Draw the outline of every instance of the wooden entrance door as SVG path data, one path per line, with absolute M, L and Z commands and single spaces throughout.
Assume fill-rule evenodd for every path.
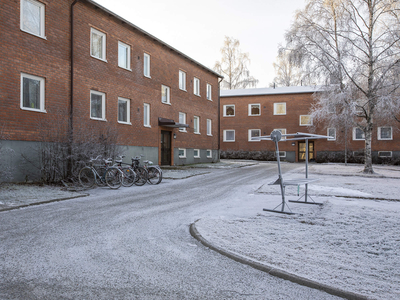
M 298 161 L 305 161 L 306 155 L 306 142 L 299 142 L 298 145 Z M 314 159 L 314 143 L 313 141 L 309 141 L 308 144 L 308 161 Z
M 161 165 L 171 165 L 171 132 L 169 131 L 161 131 Z

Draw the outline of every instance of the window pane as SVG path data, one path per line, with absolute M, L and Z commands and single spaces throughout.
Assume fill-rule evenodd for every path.
M 234 106 L 226 106 L 226 115 L 228 116 L 232 116 L 230 115 L 234 116 L 235 114 Z
M 254 137 L 259 137 L 260 135 L 260 130 L 251 130 L 251 135 L 252 139 Z
M 364 133 L 360 128 L 356 128 L 356 139 L 363 139 L 365 138 Z
M 148 126 L 149 124 L 149 106 L 145 104 L 144 107 L 144 125 Z
M 130 67 L 128 65 L 128 49 L 126 46 L 119 44 L 118 49 L 118 65 L 121 67 L 126 68 Z
M 274 106 L 275 110 L 275 114 L 286 114 L 286 104 L 284 103 L 275 103 Z
M 41 10 L 39 5 L 31 2 L 29 1 L 24 0 L 23 7 L 23 13 L 22 28 L 25 30 L 37 35 L 41 35 Z
M 128 110 L 128 101 L 118 100 L 118 121 L 124 122 L 128 122 L 127 114 Z
M 150 56 L 147 54 L 145 54 L 144 57 L 144 75 L 149 77 L 150 75 Z
M 332 137 L 330 138 L 328 139 L 336 139 L 336 129 L 334 128 L 329 128 L 328 131 L 328 136 Z
M 161 87 L 162 91 L 162 102 L 165 103 L 169 103 L 169 88 L 165 86 L 163 86 Z
M 307 115 L 303 115 L 301 116 L 300 117 L 300 125 L 312 125 L 312 120 L 311 116 Z
M 23 106 L 27 108 L 41 109 L 40 104 L 40 81 L 29 78 L 23 78 Z
M 225 131 L 226 136 L 225 134 L 225 136 L 227 141 L 233 141 L 235 138 L 235 132 L 233 131 Z
M 103 40 L 103 36 L 98 34 L 94 32 L 92 32 L 92 55 L 98 58 L 104 59 L 103 58 L 102 51 L 103 44 L 102 46 Z
M 260 113 L 260 109 L 259 105 L 251 105 L 251 115 L 259 115 Z
M 186 90 L 186 73 L 182 71 L 179 71 L 179 88 L 183 90 Z
M 102 95 L 94 94 L 92 92 L 91 97 L 91 117 L 96 118 L 102 118 Z
M 381 139 L 390 139 L 392 138 L 391 129 L 390 127 L 381 127 L 380 131 L 381 135 Z

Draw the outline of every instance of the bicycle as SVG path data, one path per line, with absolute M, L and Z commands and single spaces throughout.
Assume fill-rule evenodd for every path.
M 127 164 L 122 162 L 123 161 L 121 160 L 126 156 L 122 155 L 117 157 L 121 158 L 115 161 L 114 167 L 115 166 L 121 170 L 124 174 L 123 180 L 122 181 L 122 185 L 126 187 L 130 187 L 131 186 L 136 182 L 137 178 L 137 176 L 135 172 L 130 166 L 126 167 L 123 167 L 122 164 Z
M 152 166 L 153 162 L 148 160 L 144 160 L 143 163 L 144 163 L 144 167 L 148 172 L 148 182 L 151 184 L 159 184 L 162 180 L 162 171 L 160 167 L 156 165 L 154 166 Z
M 104 159 L 104 165 L 94 165 L 94 162 L 99 160 L 100 156 L 95 157 L 97 158 L 91 158 L 89 161 L 90 166 L 86 166 L 81 169 L 79 173 L 79 181 L 82 186 L 86 188 L 92 188 L 95 183 L 99 186 L 104 186 L 108 185 L 111 189 L 116 189 L 120 187 L 122 183 L 123 173 L 118 168 L 109 166 L 113 162 L 109 159 Z

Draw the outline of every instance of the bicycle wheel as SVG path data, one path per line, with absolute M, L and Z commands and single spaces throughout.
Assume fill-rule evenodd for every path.
M 113 167 L 106 170 L 105 179 L 107 185 L 112 189 L 118 189 L 122 184 L 122 179 L 123 177 L 121 171 L 117 168 Z
M 86 188 L 90 188 L 93 187 L 96 180 L 95 179 L 95 174 L 91 168 L 89 167 L 85 167 L 81 169 L 79 173 L 79 181 L 82 186 Z
M 124 167 L 123 166 L 122 171 L 124 174 L 123 180 L 122 181 L 122 185 L 126 187 L 130 187 L 131 186 L 135 183 L 136 179 L 136 174 L 132 168 L 128 167 Z
M 159 184 L 162 180 L 162 174 L 158 168 L 154 167 L 148 167 L 148 182 L 151 184 Z
M 107 185 L 105 178 L 105 174 L 107 170 L 105 167 L 96 167 L 96 170 L 99 176 L 100 177 L 96 177 L 96 183 L 99 187 L 103 187 Z
M 135 185 L 140 186 L 144 185 L 147 181 L 148 177 L 148 172 L 142 167 L 138 167 L 135 171 L 137 176 L 136 178 Z

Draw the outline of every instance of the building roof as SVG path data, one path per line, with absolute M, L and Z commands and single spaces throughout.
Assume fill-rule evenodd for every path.
M 267 95 L 290 94 L 313 93 L 319 90 L 322 86 L 292 86 L 290 87 L 265 88 L 242 89 L 226 90 L 220 90 L 220 97 L 229 97 L 246 96 Z
M 222 76 L 211 69 L 205 66 L 193 59 L 176 49 L 159 39 L 152 35 L 135 25 L 128 21 L 111 11 L 92 0 L 86 0 L 87 2 L 92 4 L 103 11 L 112 16 L 127 24 L 144 35 L 149 37 L 149 38 L 154 40 L 185 58 L 187 59 L 198 66 L 215 75 L 220 78 L 224 77 Z

